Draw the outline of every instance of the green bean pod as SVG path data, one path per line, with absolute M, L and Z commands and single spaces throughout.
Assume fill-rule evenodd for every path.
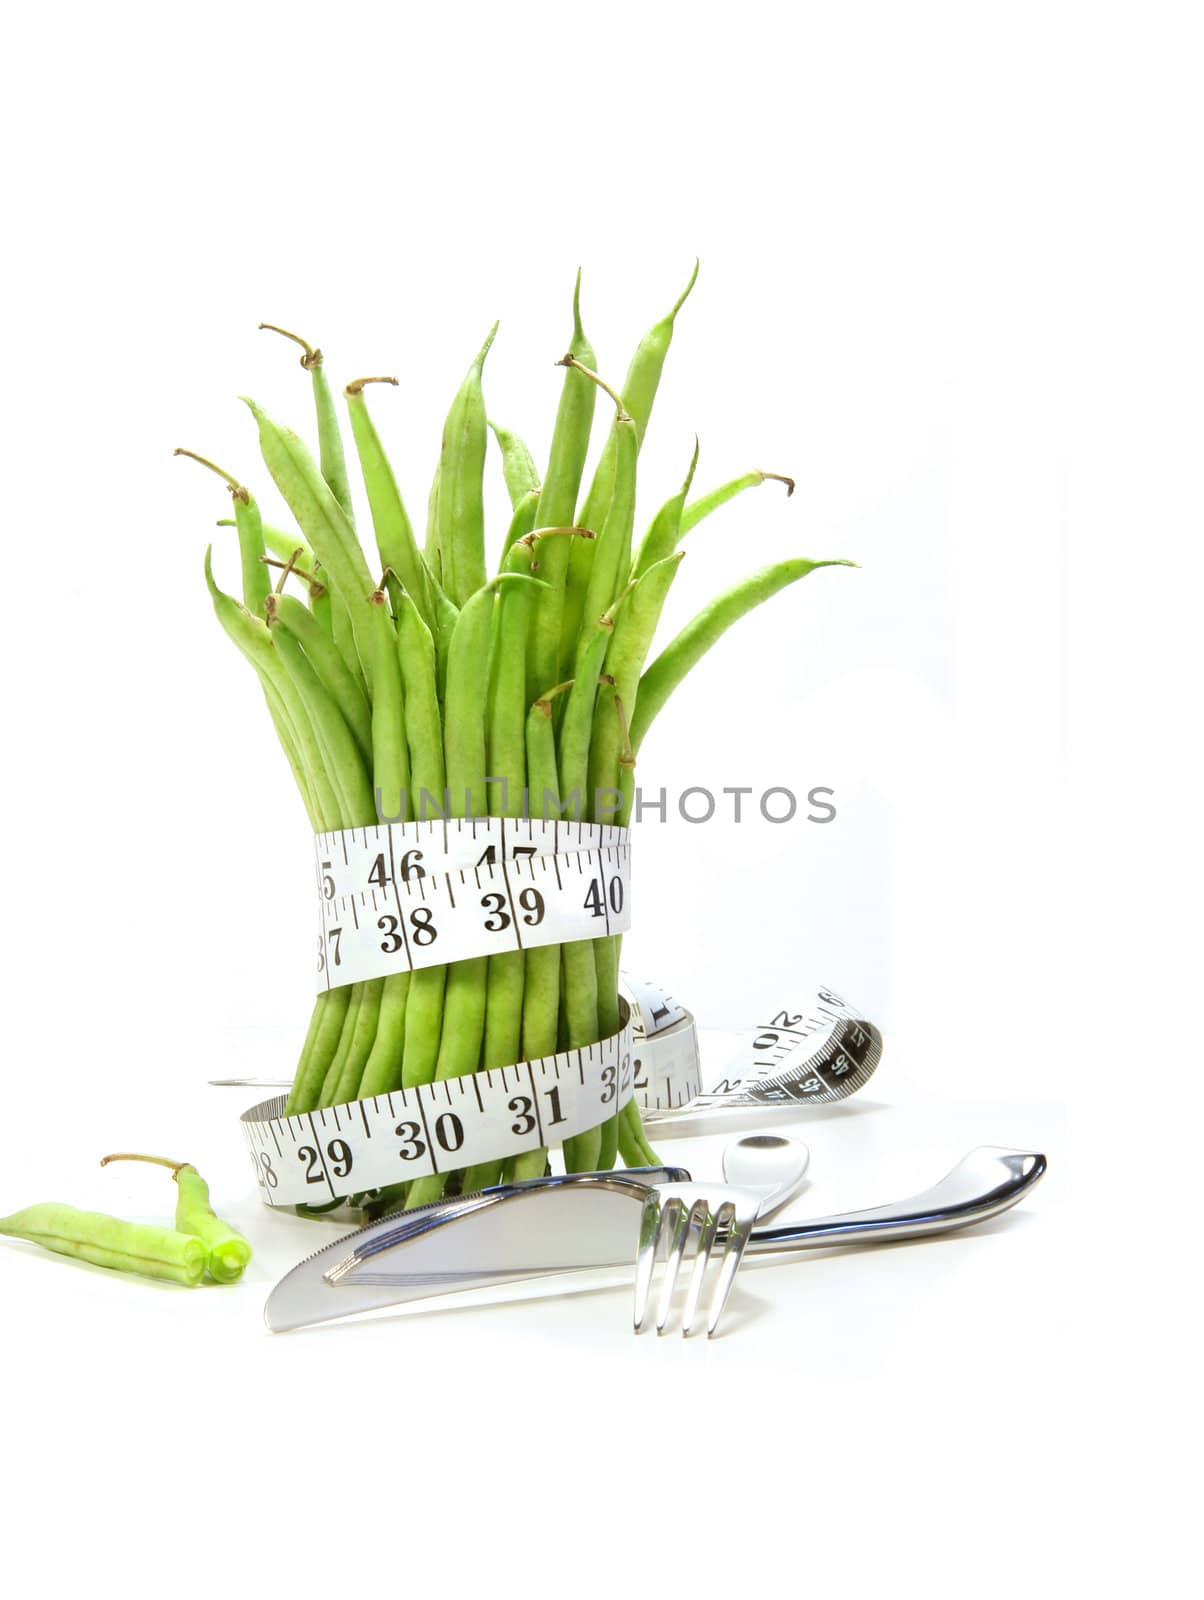
M 321 1105 L 322 1092 L 328 1070 L 338 1048 L 352 995 L 351 986 L 342 986 L 321 993 L 317 996 L 285 1109 L 285 1115 L 294 1115 L 316 1109 Z
M 488 677 L 488 647 L 497 580 L 493 584 L 479 589 L 465 601 L 452 635 L 447 665 L 444 755 L 450 815 L 457 817 L 485 815 L 486 739 L 486 696 Z M 487 957 L 474 957 L 437 970 L 444 974 L 441 1022 L 434 1077 L 447 1078 L 474 1071 L 479 1064 L 483 1036 L 487 983 Z M 407 1209 L 422 1205 L 441 1197 L 447 1174 L 435 1174 L 414 1180 L 407 1195 Z
M 389 616 L 384 592 L 376 589 L 371 596 L 373 652 L 369 665 L 375 689 L 372 718 L 374 796 L 378 818 L 384 821 L 407 821 L 411 814 L 409 756 L 406 742 L 401 663 L 396 632 Z M 390 1091 L 401 1084 L 405 1020 L 410 984 L 409 972 L 395 972 L 381 980 L 372 1041 L 352 1094 L 372 1095 Z
M 405 595 L 397 615 L 398 645 L 406 707 L 406 727 L 410 755 L 411 815 L 420 821 L 431 813 L 444 814 L 446 786 L 441 713 L 438 700 L 436 649 L 434 640 L 411 598 Z M 446 967 L 419 968 L 411 976 L 406 1002 L 402 1059 L 402 1087 L 409 1087 L 433 1080 L 440 1042 Z
M 614 813 L 600 809 L 599 798 L 602 794 L 622 796 L 620 820 L 626 822 L 626 793 L 633 764 L 624 710 L 634 702 L 640 673 L 668 593 L 685 552 L 677 552 L 651 565 L 634 585 L 613 630 L 605 662 L 606 676 L 613 681 L 614 691 L 598 694 L 590 746 L 590 791 L 596 822 L 612 820 Z M 598 1026 L 601 1038 L 617 1032 L 621 1026 L 618 989 L 621 936 L 615 935 L 593 941 L 596 976 Z M 638 1108 L 632 1128 L 632 1113 L 617 1114 L 605 1128 L 598 1162 L 604 1166 L 613 1164 L 616 1148 L 622 1146 L 625 1161 L 651 1154 L 638 1126 Z
M 707 653 L 730 626 L 773 595 L 817 569 L 832 566 L 856 566 L 854 562 L 843 560 L 813 561 L 795 557 L 770 566 L 749 577 L 704 607 L 654 660 L 641 677 L 630 733 L 633 750 L 638 752 L 649 726 L 690 670 Z
M 522 817 L 526 780 L 525 724 L 526 718 L 526 649 L 534 586 L 528 582 L 503 585 L 496 604 L 487 725 L 488 797 L 490 816 Z M 518 949 L 495 952 L 488 959 L 482 1064 L 486 1069 L 512 1065 L 521 1059 L 525 951 Z M 472 1192 L 500 1181 L 502 1163 L 498 1160 L 469 1168 L 464 1177 L 465 1192 Z M 510 548 L 511 570 L 519 574 L 531 565 L 534 542 L 530 535 Z
M 377 548 L 383 568 L 391 569 L 412 596 L 428 626 L 435 627 L 436 611 L 432 578 L 420 551 L 391 466 L 368 410 L 363 390 L 366 384 L 376 382 L 397 383 L 396 378 L 363 378 L 348 384 L 344 392 L 374 527 Z
M 284 530 L 263 522 L 262 529 L 266 552 L 277 559 L 286 563 L 295 560 L 296 566 L 312 573 L 316 562 L 315 554 L 296 531 Z
M 408 594 L 402 597 L 396 619 L 398 650 L 405 703 L 405 725 L 408 742 L 411 792 L 409 814 L 419 821 L 435 807 L 442 814 L 445 783 L 445 768 L 443 752 L 443 729 L 437 689 L 436 649 L 433 636 Z
M 516 585 L 533 583 L 529 577 L 513 572 L 500 575 L 468 597 L 457 619 L 448 659 L 444 729 L 444 756 L 450 815 L 454 817 L 480 817 L 487 814 L 486 726 L 490 639 L 496 591 L 508 582 Z M 488 957 L 477 957 L 452 963 L 446 969 L 442 1022 L 435 1069 L 437 1080 L 459 1076 L 478 1070 L 483 1045 L 487 995 Z M 424 1204 L 442 1194 L 445 1174 L 415 1180 L 406 1199 L 407 1208 Z
M 244 1236 L 216 1216 L 211 1206 L 208 1185 L 193 1165 L 155 1156 L 123 1152 L 107 1155 L 99 1162 L 102 1167 L 114 1161 L 137 1161 L 165 1167 L 171 1170 L 177 1189 L 175 1228 L 179 1233 L 196 1237 L 205 1247 L 207 1268 L 211 1278 L 218 1283 L 232 1283 L 241 1277 L 252 1256 L 251 1246 Z
M 632 568 L 632 576 L 639 579 L 653 564 L 673 554 L 682 533 L 682 518 L 685 504 L 699 459 L 699 445 L 696 437 L 694 452 L 687 476 L 679 491 L 660 508 L 639 546 Z
M 253 615 L 261 615 L 264 601 L 272 586 L 264 562 L 266 551 L 262 519 L 257 503 L 246 488 L 216 464 L 190 450 L 177 448 L 173 454 L 192 459 L 222 478 L 230 490 L 239 545 L 242 575 L 243 603 Z
M 427 503 L 427 520 L 423 556 L 435 582 L 443 583 L 442 554 L 439 542 L 439 495 L 442 471 L 442 460 L 436 464 Z
M 614 692 L 597 697 L 590 742 L 589 785 L 594 802 L 601 791 L 616 789 L 627 732 L 619 705 L 630 715 L 636 700 L 641 672 L 671 587 L 685 553 L 678 551 L 650 566 L 636 582 L 617 617 L 607 649 L 603 671 L 614 683 Z M 611 821 L 614 813 L 592 816 L 595 822 Z
M 504 540 L 499 570 L 505 570 L 509 552 L 518 541 L 528 535 L 535 528 L 540 495 L 540 491 L 536 488 L 530 491 L 515 504 L 512 517 Z
M 367 769 L 350 729 L 333 698 L 321 682 L 309 660 L 296 640 L 286 632 L 278 631 L 271 637 L 274 647 L 309 719 L 322 755 L 322 766 L 338 802 L 339 820 L 332 826 L 343 828 L 369 825 L 376 820 L 376 807 Z
M 483 477 L 486 450 L 487 426 L 482 385 L 482 368 L 497 331 L 496 323 L 472 364 L 451 407 L 443 431 L 438 508 L 438 541 L 442 562 L 442 584 L 453 603 L 460 607 L 485 584 Z
M 386 979 L 376 978 L 358 983 L 359 1001 L 341 1060 L 338 1076 L 332 1083 L 329 1074 L 324 1090 L 324 1104 L 344 1105 L 359 1097 L 361 1083 L 378 1034 Z
M 231 1283 L 240 1278 L 251 1258 L 252 1252 L 249 1241 L 215 1214 L 210 1203 L 209 1187 L 194 1166 L 184 1165 L 175 1173 L 178 1190 L 175 1225 L 180 1232 L 194 1234 L 206 1246 L 208 1275 L 217 1283 Z
M 681 519 L 681 536 L 687 534 L 705 518 L 739 494 L 769 481 L 776 481 L 785 485 L 788 499 L 795 491 L 795 481 L 786 475 L 755 470 L 738 477 L 699 497 L 685 506 Z
M 522 1009 L 522 1060 L 537 1060 L 557 1052 L 561 963 L 559 946 L 551 945 L 529 949 L 527 953 Z M 552 710 L 554 699 L 569 688 L 566 682 L 548 690 L 533 703 L 525 720 L 525 746 L 530 815 L 543 816 L 549 803 L 559 803 L 559 782 Z M 543 1147 L 515 1156 L 506 1175 L 509 1182 L 543 1175 L 547 1162 L 547 1150 Z
M 642 444 L 673 335 L 676 317 L 694 287 L 698 274 L 698 262 L 684 290 L 668 314 L 654 325 L 643 337 L 634 354 L 621 392 L 623 408 L 635 421 L 638 446 Z M 597 530 L 606 517 L 614 490 L 617 466 L 618 441 L 616 428 L 612 426 L 585 503 L 578 519 L 583 525 Z
M 581 368 L 592 369 L 597 365 L 594 351 L 584 331 L 580 311 L 581 275 L 578 271 L 573 300 L 573 330 L 549 456 L 548 469 L 542 486 L 535 525 L 544 527 L 572 525 L 591 434 L 597 396 L 597 383 Z M 553 682 L 559 671 L 566 584 L 569 572 L 574 570 L 583 593 L 593 555 L 592 546 L 575 549 L 573 540 L 548 549 L 543 558 L 541 575 L 550 587 L 535 602 L 528 651 L 529 664 L 528 683 L 535 688 Z
M 289 734 L 299 762 L 308 779 L 312 809 L 310 819 L 316 830 L 323 831 L 340 826 L 338 801 L 326 771 L 325 760 L 310 718 L 273 644 L 265 621 L 253 617 L 237 602 L 218 587 L 212 573 L 212 550 L 210 546 L 206 551 L 204 571 L 215 613 L 226 634 L 258 673 L 271 709 L 274 696 L 287 718 Z
M 334 398 L 325 374 L 323 352 L 302 337 L 275 324 L 259 323 L 259 329 L 277 333 L 301 347 L 300 366 L 310 374 L 319 442 L 319 457 L 322 476 L 353 528 L 354 516 L 345 457 Z
M 355 520 L 345 456 L 334 398 L 326 377 L 322 352 L 300 336 L 276 325 L 261 323 L 260 328 L 278 333 L 303 348 L 300 366 L 310 374 L 318 437 L 320 474 L 353 531 Z M 317 598 L 316 612 L 324 625 L 329 624 L 329 630 L 349 671 L 356 676 L 362 671 L 359 653 L 346 608 L 351 593 L 328 593 Z
M 323 686 L 331 696 L 351 731 L 363 760 L 368 763 L 372 758 L 372 733 L 373 715 L 359 675 L 353 677 L 331 639 L 306 607 L 289 595 L 271 593 L 266 601 L 265 614 L 270 628 L 283 628 L 300 645 Z
M 311 825 L 316 831 L 319 825 L 313 786 L 303 763 L 295 727 L 277 687 L 271 680 L 260 675 L 261 689 L 280 744 L 295 780 Z
M 274 422 L 253 400 L 245 399 L 257 422 L 261 452 L 268 470 L 320 562 L 333 581 L 337 599 L 350 609 L 351 629 L 359 663 L 369 658 L 368 617 L 362 602 L 375 586 L 352 526 L 301 439 L 294 431 Z M 336 610 L 336 643 L 338 619 Z
M 112 1269 L 195 1287 L 205 1272 L 207 1254 L 205 1245 L 196 1237 L 166 1228 L 132 1223 L 102 1213 L 83 1211 L 57 1203 L 42 1203 L 0 1219 L 0 1235 L 27 1240 L 55 1253 Z
M 637 442 L 633 418 L 622 416 L 617 421 L 617 468 L 610 508 L 600 534 L 585 596 L 583 616 L 585 623 L 602 614 L 611 606 L 627 581 L 635 507 Z
M 488 426 L 493 432 L 501 451 L 504 477 L 512 508 L 516 508 L 525 497 L 533 492 L 538 493 L 540 486 L 538 469 L 527 446 L 519 435 L 489 421 Z

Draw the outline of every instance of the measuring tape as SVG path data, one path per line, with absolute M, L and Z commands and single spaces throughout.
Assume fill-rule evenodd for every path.
M 314 841 L 321 921 L 318 945 L 318 987 L 324 989 L 484 955 L 618 934 L 630 926 L 630 849 L 628 829 L 610 826 L 534 819 L 475 818 L 390 824 L 318 834 Z
M 598 1126 L 635 1099 L 646 1122 L 680 1120 L 726 1108 L 830 1103 L 856 1092 L 874 1072 L 882 1053 L 881 1033 L 832 991 L 821 988 L 805 1007 L 780 1010 L 741 1040 L 722 1076 L 704 1086 L 696 1026 L 692 1014 L 656 984 L 622 975 L 620 1032 L 591 1046 L 291 1116 L 281 1095 L 252 1108 L 240 1119 L 263 1201 L 272 1206 L 322 1205 L 424 1176 L 499 1161 L 563 1141 Z M 572 822 L 493 818 L 382 825 L 317 835 L 315 860 L 321 915 L 319 985 L 322 989 L 502 951 L 597 938 L 625 930 L 630 916 L 630 847 L 627 829 Z

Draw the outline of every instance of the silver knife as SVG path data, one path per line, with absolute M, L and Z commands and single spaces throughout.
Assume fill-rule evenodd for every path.
M 335 1241 L 298 1264 L 273 1289 L 264 1308 L 270 1330 L 286 1331 L 363 1311 L 536 1278 L 635 1263 L 643 1201 L 651 1184 L 690 1181 L 684 1169 L 661 1168 L 553 1177 L 506 1185 L 383 1218 Z M 752 1232 L 750 1255 L 902 1240 L 958 1229 L 996 1215 L 1016 1204 L 1044 1175 L 1047 1164 L 1044 1154 L 986 1146 L 971 1152 L 941 1180 L 923 1193 L 885 1205 Z

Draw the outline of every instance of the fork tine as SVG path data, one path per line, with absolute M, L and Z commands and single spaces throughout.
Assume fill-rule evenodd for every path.
M 721 1316 L 745 1247 L 751 1234 L 755 1216 L 748 1216 L 741 1220 L 736 1217 L 735 1207 L 729 1203 L 720 1208 L 720 1213 L 729 1212 L 731 1216 L 731 1225 L 710 1306 L 707 1329 L 708 1338 L 713 1336 Z
M 634 1310 L 634 1329 L 637 1333 L 641 1331 L 648 1310 L 659 1231 L 661 1203 L 660 1193 L 651 1187 L 643 1203 L 637 1259 Z
M 716 1212 L 708 1206 L 702 1227 L 684 1308 L 682 1330 L 684 1337 L 690 1334 L 697 1312 L 702 1288 L 716 1235 Z
M 665 1206 L 665 1223 L 661 1230 L 668 1224 L 669 1212 L 673 1211 L 673 1223 L 657 1314 L 656 1327 L 658 1335 L 663 1333 L 671 1308 L 674 1291 L 687 1240 L 696 1223 L 700 1229 L 710 1211 L 705 1199 L 700 1198 L 688 1209 L 683 1200 L 672 1200 Z

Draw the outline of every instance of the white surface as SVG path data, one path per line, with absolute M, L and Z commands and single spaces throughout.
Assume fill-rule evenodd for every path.
M 1042 1372 L 1063 1363 L 1067 1263 L 1058 1216 L 1069 1164 L 1064 1119 L 1057 1105 L 1030 1099 L 893 1101 L 886 1091 L 906 1065 L 896 1059 L 861 1098 L 774 1126 L 804 1138 L 813 1152 L 808 1186 L 783 1218 L 888 1201 L 927 1187 L 978 1142 L 1006 1143 L 1052 1152 L 1050 1175 L 1016 1211 L 956 1238 L 744 1267 L 715 1342 L 630 1333 L 631 1286 L 485 1306 L 385 1313 L 282 1336 L 265 1332 L 261 1306 L 274 1279 L 336 1229 L 268 1212 L 253 1200 L 230 1126 L 241 1092 L 200 1087 L 162 1095 L 135 1133 L 206 1150 L 217 1208 L 251 1234 L 258 1253 L 241 1286 L 190 1291 L 120 1278 L 18 1246 L 4 1251 L 5 1303 L 22 1308 L 5 1332 L 9 1370 L 40 1377 L 9 1392 L 7 1433 L 25 1479 L 53 1483 L 56 1502 L 72 1504 L 73 1541 L 43 1550 L 44 1570 L 60 1578 L 88 1568 L 118 1499 L 137 1493 L 138 1549 L 125 1592 L 151 1595 L 165 1573 L 187 1594 L 209 1592 L 232 1561 L 240 1593 L 288 1579 L 358 1593 L 387 1580 L 401 1551 L 454 1587 L 519 1572 L 525 1561 L 511 1543 L 535 1542 L 528 1558 L 535 1576 L 583 1567 L 574 1592 L 608 1593 L 623 1574 L 691 1570 L 678 1519 L 709 1494 L 732 1515 L 734 1536 L 765 1518 L 768 1540 L 801 1561 L 889 1478 L 910 1516 L 931 1515 L 915 1464 L 949 1451 L 987 1475 L 1011 1459 L 1010 1515 L 1041 1522 L 1056 1486 L 1039 1444 L 1052 1427 Z M 160 1169 L 87 1165 L 110 1132 L 94 1128 L 60 1156 L 78 1201 L 150 1218 L 171 1200 L 171 1177 Z M 658 1146 L 699 1176 L 719 1177 L 721 1147 L 746 1124 Z M 709 1578 L 745 1570 L 748 1547 L 724 1552 L 719 1527 L 707 1528 Z M 747 1472 L 757 1485 L 759 1513 L 730 1499 Z M 208 1483 L 214 1514 L 181 1487 L 192 1475 Z M 196 1514 L 200 1544 L 181 1558 Z M 823 1528 L 804 1535 L 797 1522 L 822 1516 Z M 957 1543 L 932 1556 L 936 1573 Z
M 158 1212 L 165 1176 L 93 1168 L 104 1148 L 142 1145 L 202 1162 L 224 1209 L 256 1220 L 257 1276 L 239 1290 L 171 1293 L 2 1246 L 5 1568 L 39 1595 L 110 1581 L 127 1595 L 401 1590 L 895 1593 L 1041 1594 L 1174 1564 L 1170 1483 L 1164 1428 L 1192 1435 L 1173 1350 L 1181 1315 L 1136 1325 L 1184 1274 L 1160 1223 L 1176 1177 L 1199 1164 L 1179 1026 L 1198 987 L 1198 739 L 1199 629 L 1204 348 L 1196 168 L 1201 140 L 1195 8 L 1161 5 L 659 6 L 323 9 L 247 4 L 25 8 L 5 36 L 5 515 L 4 1059 L 6 1104 L 58 1134 L 3 1144 L 0 1204 L 52 1198 Z M 1046 1145 L 1052 1174 L 1024 1212 L 966 1238 L 747 1273 L 729 1338 L 701 1349 L 627 1336 L 623 1293 L 269 1339 L 258 1322 L 270 1271 L 299 1248 L 295 1225 L 255 1214 L 232 1115 L 205 1076 L 283 1071 L 309 1007 L 311 914 L 307 830 L 245 672 L 208 615 L 199 562 L 227 507 L 220 487 L 169 451 L 187 444 L 263 484 L 239 391 L 300 419 L 308 402 L 291 350 L 253 327 L 267 317 L 320 339 L 336 377 L 396 368 L 403 383 L 373 403 L 413 512 L 420 517 L 445 405 L 492 318 L 504 319 L 486 376 L 494 414 L 546 448 L 578 262 L 590 332 L 608 375 L 677 292 L 696 251 L 704 271 L 681 321 L 646 450 L 644 513 L 678 483 L 698 428 L 703 487 L 756 464 L 799 477 L 792 502 L 769 484 L 695 534 L 671 607 L 677 624 L 730 573 L 790 553 L 852 556 L 862 570 L 819 572 L 715 652 L 647 746 L 642 783 L 833 786 L 836 823 L 741 828 L 742 872 L 721 879 L 725 830 L 669 822 L 639 854 L 630 959 L 718 1027 L 780 1003 L 804 980 L 830 981 L 884 1026 L 888 1051 L 869 1100 L 809 1122 L 816 1207 L 885 1196 L 929 1179 L 980 1138 Z M 1058 1204 L 1070 1162 L 1059 1108 L 1078 1066 L 1092 1150 L 1157 1155 L 1103 1210 L 1111 1253 L 1086 1333 L 1074 1328 L 1082 1240 L 1066 1244 Z M 1068 799 L 1062 775 L 1067 726 L 1100 754 Z M 29 829 L 76 829 L 51 888 Z M 1093 1137 L 1098 1108 L 1123 1113 L 1121 1137 Z M 134 947 L 149 907 L 157 936 Z

